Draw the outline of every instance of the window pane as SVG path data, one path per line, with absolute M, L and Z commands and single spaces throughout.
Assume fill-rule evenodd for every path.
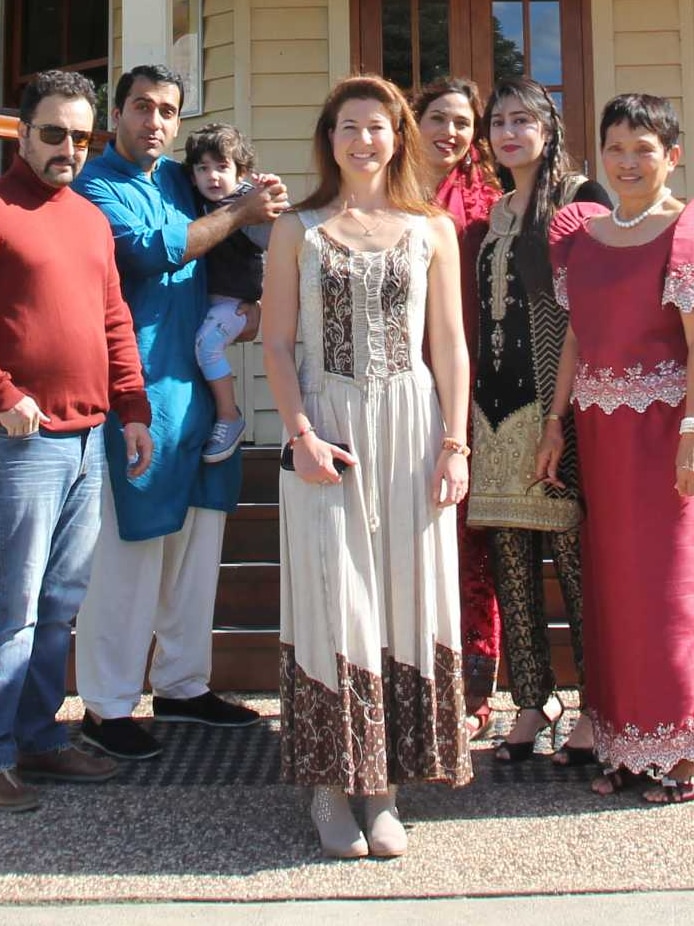
M 383 0 L 382 30 L 383 34 L 383 75 L 403 88 L 410 88 L 413 82 L 412 75 L 412 36 L 410 10 L 410 0 Z
M 68 63 L 73 64 L 107 57 L 108 51 L 108 0 L 91 0 L 87 3 L 73 1 L 70 5 L 70 14 Z
M 420 48 L 420 84 L 425 84 L 436 78 L 450 73 L 449 56 L 449 35 L 448 14 L 449 4 L 448 0 L 421 0 L 419 12 Z
M 530 4 L 530 28 L 531 76 L 545 85 L 558 85 L 562 83 L 560 16 L 560 4 L 551 0 L 534 0 Z
M 63 1 L 59 0 L 52 2 L 41 2 L 41 0 L 25 0 L 23 7 L 22 42 L 20 69 L 22 74 L 29 74 L 34 72 L 58 67 L 62 62 L 61 46 Z
M 494 68 L 495 80 L 504 77 L 523 74 L 524 68 L 523 3 L 519 0 L 508 0 L 508 2 L 492 2 L 494 56 Z

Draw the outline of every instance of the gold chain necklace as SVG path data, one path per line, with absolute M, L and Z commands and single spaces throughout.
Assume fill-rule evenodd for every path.
M 358 218 L 349 208 L 345 207 L 343 211 L 346 216 L 353 219 L 361 228 L 364 237 L 371 237 L 375 232 L 383 223 L 385 220 L 385 216 L 381 216 L 373 226 L 369 227 Z

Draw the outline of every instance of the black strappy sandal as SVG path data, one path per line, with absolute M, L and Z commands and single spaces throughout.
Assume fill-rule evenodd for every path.
M 564 705 L 556 695 L 549 700 L 556 700 L 560 707 L 559 714 L 554 718 L 550 717 L 546 711 L 547 704 L 541 708 L 537 708 L 546 722 L 538 729 L 533 739 L 531 740 L 512 743 L 505 740 L 500 743 L 495 752 L 495 760 L 502 762 L 515 763 L 528 760 L 533 757 L 535 744 L 538 736 L 549 727 L 551 734 L 551 741 L 553 750 L 555 745 L 557 726 L 564 713 Z M 502 749 L 506 751 L 507 755 L 500 755 Z

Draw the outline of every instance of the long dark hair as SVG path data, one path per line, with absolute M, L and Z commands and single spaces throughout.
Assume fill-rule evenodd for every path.
M 341 108 L 349 100 L 374 100 L 380 103 L 389 115 L 397 142 L 393 156 L 387 167 L 386 180 L 386 194 L 391 205 L 405 212 L 429 215 L 438 214 L 441 210 L 426 201 L 421 179 L 424 175 L 424 159 L 418 129 L 412 113 L 402 93 L 395 84 L 377 75 L 361 75 L 346 78 L 337 83 L 325 101 L 314 132 L 313 151 L 319 178 L 318 186 L 310 195 L 296 206 L 296 210 L 307 209 L 318 209 L 327 205 L 339 195 L 341 184 L 341 171 L 334 158 L 331 138 Z
M 415 118 L 418 124 L 430 105 L 442 96 L 451 93 L 455 93 L 465 97 L 470 104 L 474 119 L 474 130 L 471 145 L 478 154 L 477 166 L 482 176 L 483 181 L 498 189 L 500 186 L 489 144 L 483 133 L 483 108 L 477 84 L 469 78 L 463 77 L 442 76 L 425 85 L 417 92 L 412 101 L 412 107 Z
M 516 246 L 519 273 L 528 293 L 551 289 L 551 269 L 549 260 L 548 241 L 549 225 L 556 211 L 564 202 L 566 178 L 575 173 L 565 146 L 565 132 L 563 122 L 551 95 L 540 83 L 526 76 L 503 78 L 495 86 L 486 104 L 483 116 L 483 128 L 488 139 L 493 110 L 505 99 L 511 97 L 518 100 L 522 108 L 539 121 L 544 130 L 547 140 L 528 204 L 522 219 L 521 229 Z

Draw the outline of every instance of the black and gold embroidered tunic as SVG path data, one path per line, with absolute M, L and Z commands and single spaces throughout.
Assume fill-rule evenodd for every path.
M 564 423 L 566 445 L 559 476 L 568 488 L 561 490 L 542 484 L 534 484 L 535 452 L 542 433 L 544 415 L 548 413 L 552 400 L 558 364 L 568 321 L 567 313 L 558 305 L 551 290 L 540 290 L 530 296 L 524 287 L 517 265 L 516 246 L 522 220 L 509 209 L 510 193 L 496 204 L 490 216 L 490 229 L 483 242 L 478 261 L 478 276 L 481 309 L 478 368 L 474 385 L 472 410 L 474 439 L 468 521 L 471 526 L 511 527 L 557 531 L 574 528 L 580 520 L 577 483 L 577 464 L 572 420 Z

